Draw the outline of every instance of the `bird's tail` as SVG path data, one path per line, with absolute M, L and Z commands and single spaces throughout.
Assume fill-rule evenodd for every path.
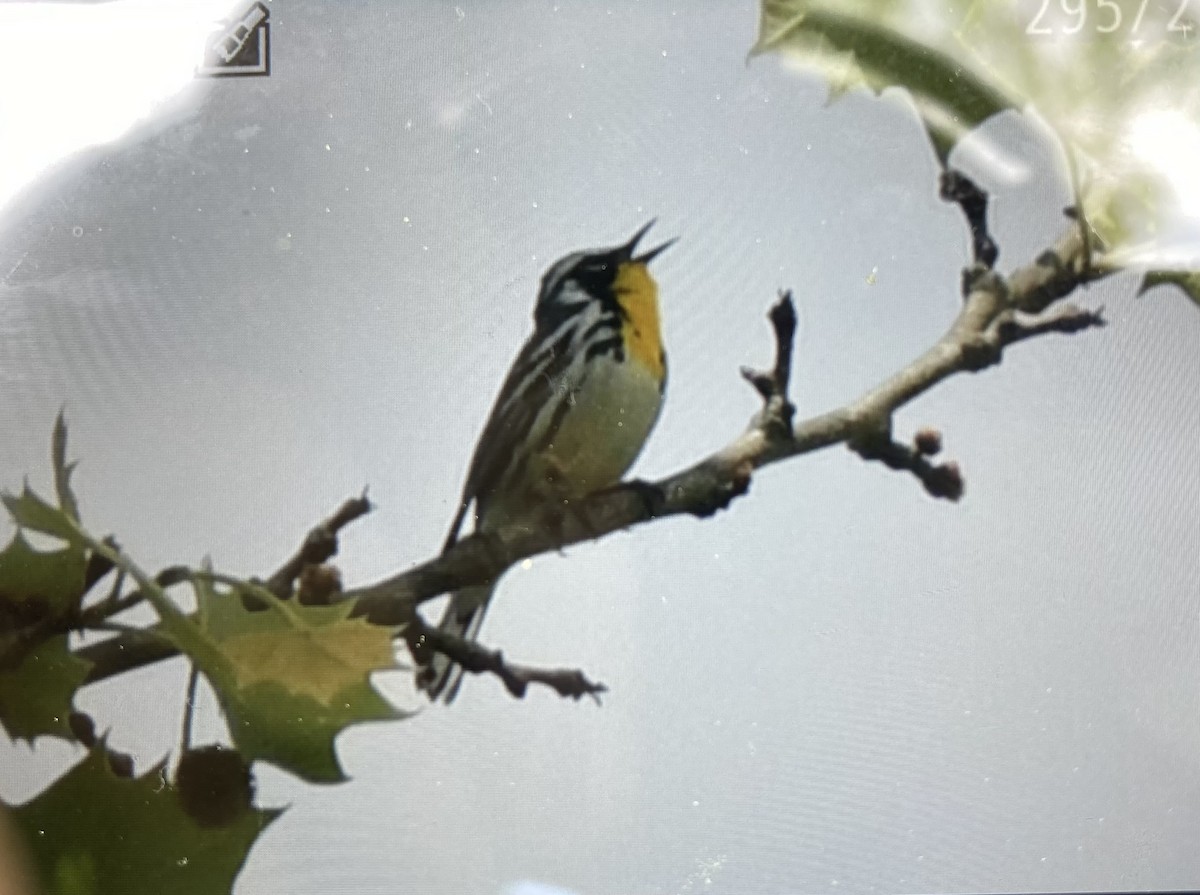
M 477 639 L 495 584 L 467 588 L 453 593 L 439 624 L 439 630 L 466 640 L 473 641 Z M 443 700 L 447 705 L 455 699 L 462 681 L 463 669 L 459 665 L 440 653 L 435 653 L 420 673 L 419 684 L 432 701 Z

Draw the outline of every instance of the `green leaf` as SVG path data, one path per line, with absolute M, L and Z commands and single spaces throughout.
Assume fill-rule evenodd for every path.
M 198 826 L 182 809 L 176 790 L 165 783 L 161 766 L 134 780 L 114 775 L 102 744 L 90 752 L 86 758 L 37 797 L 12 812 L 16 825 L 24 834 L 47 895 L 106 895 L 110 893 L 170 893 L 174 895 L 228 895 L 255 839 L 281 812 L 249 809 L 231 823 L 218 828 Z
M 68 717 L 73 708 L 72 703 L 75 693 L 83 683 L 91 667 L 90 663 L 75 656 L 69 649 L 66 635 L 60 635 L 43 642 L 24 655 L 22 661 L 14 668 L 0 669 L 0 722 L 12 739 L 32 740 L 39 735 L 51 735 L 73 739 L 68 724 Z
M 66 512 L 49 504 L 36 494 L 26 483 L 20 496 L 4 493 L 0 498 L 17 524 L 27 529 L 56 537 L 80 548 L 86 544 L 86 539 L 73 519 Z
M 62 508 L 55 508 L 43 500 L 26 485 L 20 497 L 5 493 L 1 498 L 20 528 L 6 548 L 0 552 L 0 630 L 11 629 L 47 618 L 64 618 L 77 610 L 83 598 L 88 556 L 84 546 L 88 538 L 77 524 L 77 507 L 68 483 L 71 467 L 65 463 L 66 429 L 60 413 L 51 443 L 56 483 Z M 58 550 L 39 551 L 33 548 L 23 534 L 25 530 L 48 534 L 68 542 L 68 546 Z
M 801 0 L 763 0 L 759 39 L 753 53 L 781 50 L 828 78 L 834 98 L 860 85 L 878 92 L 890 86 L 903 86 L 912 93 L 939 158 L 945 159 L 957 141 L 973 128 L 1015 104 L 998 87 L 979 77 L 951 56 L 884 24 L 879 24 L 878 3 L 865 4 L 839 3 L 805 2 Z
M 1200 271 L 1151 271 L 1146 274 L 1138 293 L 1140 295 L 1155 287 L 1162 285 L 1172 285 L 1177 286 L 1195 303 L 1200 307 Z
M 6 616 L 19 620 L 32 621 L 45 616 L 63 616 L 78 608 L 84 593 L 84 583 L 87 560 L 84 550 L 69 546 L 55 551 L 38 551 L 31 546 L 19 530 L 9 544 L 0 554 L 0 620 Z
M 60 507 L 54 507 L 35 493 L 26 482 L 20 496 L 4 493 L 0 498 L 19 526 L 53 536 L 82 547 L 87 541 L 79 526 L 79 513 L 77 501 L 70 487 L 70 477 L 76 466 L 75 462 L 68 463 L 66 459 L 67 441 L 67 431 L 64 416 L 60 410 L 53 430 L 51 449 L 55 488 Z
M 225 712 L 235 744 L 247 759 L 273 762 L 313 782 L 334 782 L 345 779 L 334 750 L 334 739 L 345 728 L 356 723 L 405 717 L 370 685 L 371 673 L 396 667 L 392 642 L 395 630 L 349 616 L 353 606 L 305 607 L 281 602 L 258 589 L 252 591 L 271 606 L 266 611 L 246 611 L 238 593 L 218 593 L 200 579 L 195 581 L 202 635 L 212 643 L 220 659 L 196 661 L 216 691 Z
M 1200 54 L 1195 48 L 1196 13 L 1177 4 L 1077 4 L 1081 13 L 1072 16 L 1058 3 L 1001 3 L 994 0 L 932 4 L 919 0 L 763 0 L 756 53 L 775 51 L 830 80 L 833 96 L 859 84 L 879 91 L 891 85 L 908 89 L 941 157 L 967 132 L 1003 108 L 1028 109 L 1061 137 L 1081 209 L 1117 263 L 1162 267 L 1179 245 L 1190 245 L 1188 224 L 1199 214 L 1193 175 L 1200 139 Z M 1005 146 L 992 146 L 993 154 L 1002 159 L 1008 154 Z
M 57 417 L 52 438 L 52 461 L 54 469 L 55 486 L 59 501 L 60 509 L 77 523 L 80 519 L 77 501 L 71 490 L 69 480 L 76 466 L 75 462 L 68 463 L 66 459 L 67 437 L 67 430 L 63 413 L 61 410 Z

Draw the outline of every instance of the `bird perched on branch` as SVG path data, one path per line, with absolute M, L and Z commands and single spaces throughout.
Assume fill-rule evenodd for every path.
M 652 220 L 619 247 L 568 254 L 550 267 L 543 276 L 534 312 L 534 331 L 517 356 L 497 398 L 474 453 L 459 505 L 443 549 L 449 549 L 457 540 L 469 509 L 474 505 L 476 531 L 485 532 L 520 521 L 550 501 L 563 505 L 619 482 L 639 454 L 658 417 L 666 382 L 666 357 L 662 342 L 657 287 L 647 267 L 674 239 L 640 254 L 635 253 Z M 440 624 L 442 631 L 467 639 L 476 639 L 495 586 L 494 582 L 453 592 Z M 434 654 L 421 669 L 417 683 L 434 700 L 453 701 L 461 683 L 462 669 L 444 655 Z

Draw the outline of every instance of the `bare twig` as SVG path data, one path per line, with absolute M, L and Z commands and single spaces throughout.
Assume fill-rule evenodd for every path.
M 365 490 L 359 497 L 346 500 L 332 516 L 312 528 L 295 554 L 267 579 L 264 586 L 281 599 L 287 599 L 292 596 L 294 584 L 304 571 L 305 567 L 319 565 L 337 554 L 338 548 L 337 535 L 343 527 L 370 512 L 372 508 Z
M 554 528 L 533 523 L 466 538 L 444 554 L 376 584 L 346 592 L 344 598 L 357 600 L 356 611 L 379 623 L 404 623 L 416 605 L 458 587 L 492 581 L 511 565 L 527 557 L 609 534 L 660 517 L 684 514 L 707 516 L 747 490 L 752 470 L 798 455 L 888 431 L 893 412 L 954 374 L 977 371 L 1000 361 L 1004 344 L 993 324 L 1005 311 L 1046 304 L 1046 296 L 1065 292 L 1064 283 L 1077 265 L 1082 245 L 1078 228 L 1071 228 L 1056 246 L 1031 266 L 1017 270 L 1006 282 L 992 271 L 977 277 L 960 312 L 944 336 L 908 366 L 845 406 L 796 424 L 789 439 L 773 438 L 755 425 L 724 448 L 687 469 L 656 483 L 635 483 L 588 497 L 579 506 L 581 511 Z M 662 497 L 655 503 L 643 499 L 647 486 Z M 1057 264 L 1046 264 L 1046 256 L 1055 257 Z
M 1055 333 L 1070 334 L 1094 327 L 1102 327 L 1106 325 L 1102 308 L 1095 311 L 1082 308 L 1072 304 L 1062 304 L 1054 312 L 1038 316 L 1023 315 L 1017 312 L 1001 316 L 994 325 L 995 335 L 1001 345 L 1005 347 L 1020 341 L 1042 335 Z
M 179 755 L 182 756 L 190 750 L 192 742 L 192 728 L 195 703 L 199 678 L 199 667 L 192 661 L 186 689 L 180 738 Z
M 91 683 L 117 674 L 176 656 L 179 652 L 168 639 L 152 627 L 79 648 L 76 654 L 94 664 L 85 682 Z M 278 595 L 277 587 L 284 588 L 284 598 L 289 595 L 296 576 L 303 574 L 311 559 L 319 563 L 337 552 L 336 534 L 343 528 L 372 509 L 365 492 L 358 497 L 347 499 L 329 518 L 315 526 L 308 534 L 298 551 L 269 578 L 266 586 Z M 109 598 L 82 613 L 80 617 L 82 627 L 142 602 L 145 598 L 139 589 L 117 599 Z M 159 587 L 167 588 L 191 580 L 195 573 L 185 566 L 173 566 L 160 571 L 154 578 Z M 39 630 L 37 643 L 44 638 Z
M 878 461 L 892 469 L 912 472 L 931 496 L 956 501 L 961 498 L 964 488 L 964 481 L 957 463 L 950 461 L 942 463 L 932 463 L 929 457 L 938 451 L 931 451 L 922 446 L 918 439 L 911 447 L 895 441 L 888 435 L 879 434 L 851 442 L 851 447 L 865 459 Z
M 501 680 L 510 694 L 517 698 L 524 698 L 529 684 L 540 684 L 551 688 L 561 696 L 577 700 L 587 695 L 599 703 L 601 694 L 608 690 L 603 683 L 590 681 L 581 670 L 561 668 L 557 669 L 545 669 L 509 663 L 500 651 L 488 649 L 477 642 L 466 640 L 426 624 L 415 615 L 403 633 L 415 658 L 425 656 L 433 652 L 440 653 L 451 659 L 466 671 L 475 674 L 493 674 Z
M 993 268 L 998 257 L 999 250 L 988 229 L 987 220 L 988 195 L 961 172 L 954 169 L 945 169 L 940 178 L 940 195 L 943 200 L 958 204 L 966 217 L 972 238 L 973 261 L 975 265 L 989 270 Z
M 88 558 L 84 576 L 83 590 L 85 594 L 109 572 L 113 569 L 113 564 L 105 557 L 98 553 L 92 553 Z M 116 541 L 111 536 L 103 540 L 111 546 L 117 547 Z M 119 585 L 115 588 L 120 590 Z
M 787 440 L 791 437 L 795 408 L 788 396 L 797 319 L 791 292 L 785 290 L 780 292 L 779 298 L 768 314 L 775 335 L 776 347 L 775 365 L 770 372 L 759 371 L 749 367 L 742 367 L 740 373 L 758 392 L 764 401 L 763 411 L 750 423 L 752 428 L 760 429 L 769 437 Z

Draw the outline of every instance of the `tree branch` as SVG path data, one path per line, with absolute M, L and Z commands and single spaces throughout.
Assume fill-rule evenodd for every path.
M 786 397 L 796 316 L 786 292 L 770 313 L 776 337 L 776 362 L 772 373 L 744 373 L 765 401 L 745 432 L 720 450 L 684 470 L 654 483 L 631 482 L 585 497 L 568 515 L 552 507 L 522 524 L 464 538 L 444 553 L 374 584 L 333 595 L 333 599 L 355 599 L 355 613 L 382 625 L 423 625 L 415 610 L 420 604 L 461 587 L 490 582 L 522 559 L 604 536 L 658 518 L 686 514 L 707 518 L 747 491 L 755 469 L 842 443 L 893 468 L 912 472 L 932 495 L 954 499 L 962 490 L 962 479 L 956 464 L 931 464 L 930 439 L 919 436 L 911 449 L 891 437 L 893 412 L 955 374 L 982 370 L 999 363 L 1007 346 L 1043 334 L 1073 332 L 1104 324 L 1099 314 L 1067 306 L 1050 315 L 1036 316 L 1077 288 L 1110 272 L 1091 268 L 1079 227 L 1073 227 L 1049 250 L 1005 279 L 987 267 L 986 243 L 976 238 L 977 262 L 964 278 L 964 303 L 943 337 L 910 364 L 843 407 L 793 424 L 794 409 Z M 78 654 L 95 663 L 88 681 L 99 680 L 176 654 L 150 630 L 143 635 L 124 635 L 81 649 Z M 444 644 L 458 663 L 499 675 L 511 691 L 520 681 L 554 684 L 577 672 L 538 672 L 506 665 L 501 656 L 476 645 Z M 295 564 L 295 557 L 276 574 L 286 579 Z
M 346 500 L 330 517 L 312 528 L 295 554 L 265 581 L 263 586 L 282 599 L 289 599 L 293 594 L 293 586 L 308 566 L 318 566 L 338 553 L 337 535 L 342 528 L 370 512 L 372 508 L 365 490 L 359 497 Z
M 740 371 L 743 377 L 758 391 L 764 402 L 764 406 L 758 417 L 751 421 L 751 428 L 760 429 L 770 437 L 785 440 L 790 438 L 796 407 L 789 401 L 788 394 L 797 318 L 790 290 L 780 291 L 779 299 L 767 315 L 773 327 L 776 344 L 776 359 L 773 369 L 769 372 L 758 371 L 748 367 L 742 367 Z
M 912 446 L 901 444 L 885 434 L 876 433 L 868 437 L 852 441 L 849 446 L 865 459 L 879 461 L 891 469 L 912 472 L 931 496 L 956 501 L 961 498 L 964 488 L 964 481 L 958 464 L 952 461 L 944 463 L 933 463 L 929 458 L 940 451 L 940 436 L 935 450 L 923 444 L 919 433 Z M 933 430 L 922 430 L 927 433 Z
M 946 201 L 954 202 L 960 206 L 967 220 L 972 238 L 973 259 L 975 264 L 988 269 L 993 269 L 1000 250 L 989 232 L 986 218 L 988 202 L 988 195 L 972 181 L 956 169 L 946 169 L 941 174 L 939 186 L 941 198 Z
M 269 577 L 264 585 L 283 600 L 291 597 L 297 577 L 303 582 L 305 575 L 314 569 L 321 570 L 320 579 L 331 574 L 320 564 L 338 552 L 337 534 L 347 525 L 371 511 L 372 507 L 364 491 L 359 497 L 347 499 L 331 516 L 311 529 L 294 555 Z M 93 683 L 124 672 L 176 656 L 179 651 L 154 626 L 82 647 L 76 651 L 76 655 L 94 664 L 84 683 Z M 106 601 L 83 613 L 85 622 L 91 618 L 90 613 L 103 613 L 103 617 L 142 602 L 144 597 L 139 589 L 118 598 L 115 591 Z M 168 588 L 192 579 L 193 572 L 184 566 L 171 566 L 159 572 L 155 579 L 159 587 Z M 329 593 L 322 593 L 322 602 L 329 601 Z M 259 603 L 251 597 L 248 602 Z
M 747 491 L 754 469 L 841 443 L 860 445 L 890 432 L 893 412 L 954 374 L 979 371 L 1000 362 L 1006 345 L 1046 332 L 1074 331 L 1103 323 L 1098 314 L 1089 314 L 1086 322 L 1071 311 L 1013 329 L 1008 322 L 992 326 L 1005 313 L 1042 308 L 1098 275 L 1085 276 L 1081 263 L 1083 246 L 1078 228 L 1072 228 L 1034 263 L 1016 271 L 1006 280 L 990 270 L 976 277 L 955 320 L 942 338 L 912 363 L 844 407 L 797 423 L 786 438 L 773 437 L 770 426 L 759 425 L 760 413 L 745 433 L 722 449 L 685 470 L 654 483 L 631 483 L 585 498 L 565 520 L 549 513 L 526 524 L 463 539 L 446 553 L 375 584 L 345 592 L 344 598 L 357 600 L 356 612 L 382 624 L 402 624 L 413 617 L 415 607 L 452 589 L 491 581 L 521 559 L 601 537 L 658 518 L 685 514 L 706 517 Z
M 500 651 L 489 649 L 477 642 L 466 640 L 426 624 L 415 614 L 403 633 L 415 658 L 435 651 L 447 656 L 469 673 L 480 674 L 490 673 L 498 677 L 512 696 L 523 699 L 530 684 L 540 684 L 551 688 L 561 696 L 577 700 L 587 695 L 599 703 L 601 694 L 608 690 L 603 683 L 590 681 L 580 669 L 545 669 L 509 663 Z

